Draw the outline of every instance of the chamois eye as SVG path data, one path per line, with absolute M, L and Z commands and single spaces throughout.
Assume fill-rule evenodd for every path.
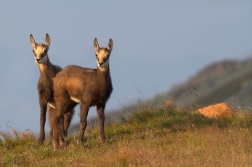
M 44 54 L 46 54 L 47 50 L 44 50 Z
M 36 51 L 32 50 L 34 54 L 36 53 L 34 52 Z
M 95 54 L 96 57 L 99 57 L 97 56 L 99 55 Z

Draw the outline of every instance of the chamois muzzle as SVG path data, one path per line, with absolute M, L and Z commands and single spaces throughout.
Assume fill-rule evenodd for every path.
M 103 61 L 102 63 L 98 63 L 99 65 L 100 68 L 104 63 Z
M 101 63 L 97 60 L 98 67 L 106 67 L 106 64 L 109 62 L 107 60 L 109 59 L 104 59 Z
M 35 60 L 37 61 L 35 62 L 39 63 L 41 59 L 41 58 Z

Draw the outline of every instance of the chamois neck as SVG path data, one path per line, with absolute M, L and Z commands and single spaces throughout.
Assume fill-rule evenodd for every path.
M 52 65 L 49 59 L 49 57 L 47 57 L 47 61 L 44 63 L 42 63 L 38 64 L 39 68 L 39 69 L 41 72 L 45 72 L 53 69 Z
M 49 59 L 49 57 L 46 62 L 42 64 L 43 63 L 39 64 L 40 75 L 42 78 L 46 78 L 50 80 L 51 79 L 56 75 L 56 72 L 54 68 Z
M 98 75 L 104 75 L 105 76 L 110 75 L 110 73 L 109 64 L 107 68 L 101 68 L 97 67 L 97 71 Z
M 109 67 L 108 67 L 105 69 L 100 70 L 98 67 L 97 72 L 96 81 L 98 85 L 97 84 L 98 88 L 99 89 L 97 89 L 100 94 L 101 97 L 106 99 L 107 100 L 110 96 L 111 93 L 113 89 L 112 84 L 110 73 Z
M 111 82 L 110 71 L 109 66 L 105 69 L 103 69 L 97 68 L 97 81 L 98 79 L 100 84 L 101 82 L 101 85 L 108 86 L 106 85 L 111 84 Z

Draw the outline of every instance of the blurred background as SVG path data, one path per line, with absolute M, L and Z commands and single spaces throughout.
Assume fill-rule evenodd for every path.
M 234 107 L 251 110 L 252 104 L 252 1 L 248 0 L 240 1 L 208 1 L 203 1 L 88 1 L 0 1 L 0 131 L 10 131 L 9 126 L 20 131 L 30 130 L 38 134 L 39 128 L 39 120 L 40 110 L 38 101 L 37 84 L 39 76 L 39 69 L 35 63 L 28 35 L 32 34 L 37 43 L 44 43 L 46 33 L 50 34 L 51 40 L 49 56 L 52 63 L 64 67 L 71 64 L 92 68 L 96 68 L 96 63 L 93 45 L 94 38 L 98 38 L 100 46 L 107 46 L 110 37 L 114 40 L 114 47 L 110 59 L 110 67 L 114 90 L 106 106 L 107 115 L 113 111 L 119 111 L 124 112 L 128 108 L 143 102 L 153 105 L 163 104 L 167 99 L 173 99 L 177 105 L 184 106 L 192 104 L 206 105 L 212 103 L 225 101 Z M 79 123 L 79 105 L 75 107 L 76 112 L 72 125 Z M 96 117 L 95 107 L 89 110 L 89 118 Z M 45 131 L 49 131 L 47 122 Z

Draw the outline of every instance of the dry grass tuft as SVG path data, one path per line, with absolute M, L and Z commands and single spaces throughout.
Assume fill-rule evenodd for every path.
M 175 105 L 173 100 L 171 98 L 170 100 L 166 100 L 165 103 L 166 106 L 169 107 L 174 107 L 174 105 Z

